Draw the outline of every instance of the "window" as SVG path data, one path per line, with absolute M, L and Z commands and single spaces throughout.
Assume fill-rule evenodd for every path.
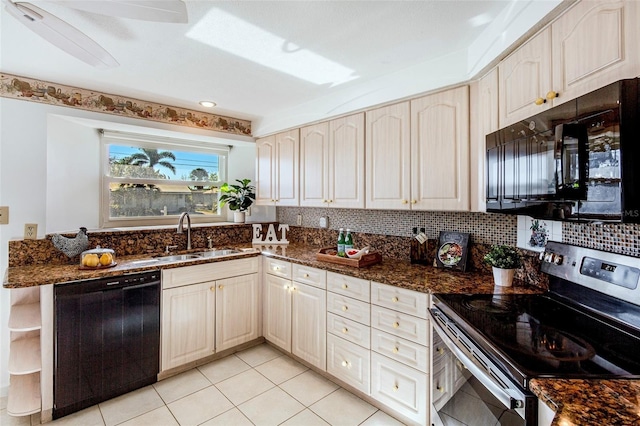
M 220 209 L 218 201 L 218 190 L 221 184 L 226 181 L 226 171 L 228 148 L 224 146 L 212 146 L 200 142 L 166 139 L 104 131 L 102 138 L 103 149 L 102 198 L 102 226 L 134 226 L 175 224 L 179 215 L 184 212 L 189 212 L 192 222 L 211 222 L 224 220 L 226 216 Z

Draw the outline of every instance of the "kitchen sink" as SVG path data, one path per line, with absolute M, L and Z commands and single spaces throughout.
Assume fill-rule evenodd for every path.
M 185 261 L 198 259 L 203 257 L 202 254 L 198 253 L 191 253 L 193 254 L 171 255 L 166 256 L 162 256 L 155 258 L 159 261 L 170 262 L 181 261 Z
M 215 250 L 209 250 L 198 253 L 201 256 L 206 258 L 210 257 L 214 257 L 230 255 L 242 253 L 241 251 L 233 249 L 217 249 Z

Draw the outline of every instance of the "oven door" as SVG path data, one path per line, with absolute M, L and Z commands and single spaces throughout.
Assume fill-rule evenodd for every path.
M 475 425 L 532 426 L 537 424 L 537 398 L 530 393 L 524 391 L 499 370 L 479 348 L 462 333 L 458 326 L 438 308 L 434 307 L 430 311 L 433 327 L 436 332 L 433 337 L 432 402 L 432 425 L 456 425 L 460 424 Z

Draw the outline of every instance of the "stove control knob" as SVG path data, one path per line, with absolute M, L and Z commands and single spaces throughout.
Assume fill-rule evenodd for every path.
M 559 266 L 560 265 L 563 263 L 563 256 L 561 255 L 555 255 L 553 259 L 553 262 L 554 264 Z

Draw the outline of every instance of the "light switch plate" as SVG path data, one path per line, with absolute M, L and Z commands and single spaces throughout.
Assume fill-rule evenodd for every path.
M 37 239 L 37 229 L 38 225 L 36 224 L 32 224 L 26 223 L 24 229 L 24 239 Z
M 9 207 L 7 206 L 0 206 L 0 225 L 9 223 Z

